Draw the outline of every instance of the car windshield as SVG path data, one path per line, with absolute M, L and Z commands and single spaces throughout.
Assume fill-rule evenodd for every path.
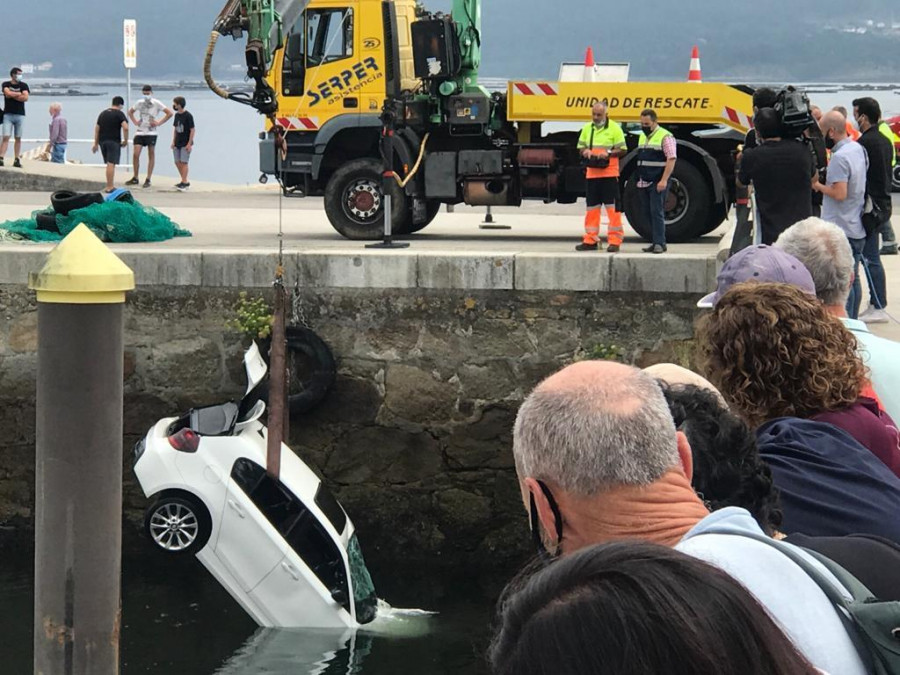
M 350 539 L 348 546 L 348 558 L 357 619 L 360 624 L 369 623 L 375 616 L 377 601 L 374 586 L 369 572 L 366 566 L 356 534 L 354 533 Z

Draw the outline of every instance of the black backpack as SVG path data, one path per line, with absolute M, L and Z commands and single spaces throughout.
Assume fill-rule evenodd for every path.
M 733 535 L 757 540 L 777 549 L 801 568 L 820 588 L 834 606 L 856 647 L 863 662 L 874 675 L 900 675 L 900 601 L 879 601 L 858 579 L 832 560 L 817 552 L 805 548 L 801 549 L 817 560 L 843 585 L 852 596 L 852 600 L 848 600 L 819 570 L 793 548 L 783 544 L 761 533 L 742 532 L 714 528 L 703 533 Z

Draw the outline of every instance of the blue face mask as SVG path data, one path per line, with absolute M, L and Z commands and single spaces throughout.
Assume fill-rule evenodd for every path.
M 144 100 L 145 102 L 150 103 L 152 99 L 152 95 L 150 94 L 144 94 Z

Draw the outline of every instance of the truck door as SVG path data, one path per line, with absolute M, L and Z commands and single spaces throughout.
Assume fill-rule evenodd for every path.
M 360 112 L 362 105 L 361 90 L 367 81 L 378 76 L 381 70 L 376 60 L 358 53 L 356 46 L 358 11 L 349 5 L 319 6 L 307 9 L 294 26 L 287 39 L 281 65 L 281 98 L 278 117 L 289 122 L 288 129 L 313 131 L 337 115 Z

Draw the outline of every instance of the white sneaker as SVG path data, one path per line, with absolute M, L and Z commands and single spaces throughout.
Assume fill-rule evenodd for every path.
M 864 313 L 859 316 L 860 320 L 866 323 L 888 323 L 890 319 L 886 311 L 882 309 L 876 309 L 870 306 Z

